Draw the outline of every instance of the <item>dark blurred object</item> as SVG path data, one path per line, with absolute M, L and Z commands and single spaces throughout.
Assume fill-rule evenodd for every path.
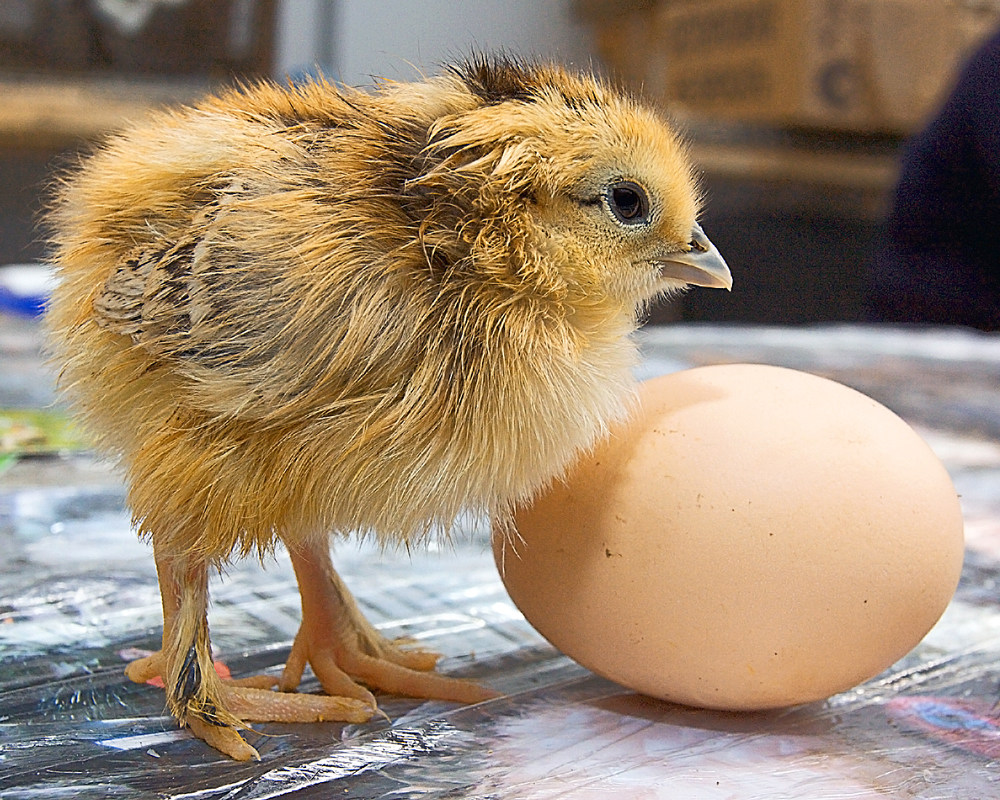
M 679 318 L 686 321 L 779 324 L 856 321 L 863 318 L 868 296 L 867 270 L 898 174 L 898 140 L 893 138 L 807 130 L 795 131 L 744 125 L 711 126 L 687 121 L 686 129 L 692 144 L 692 155 L 701 170 L 706 202 L 702 225 L 725 256 L 734 277 L 734 291 L 710 298 L 691 291 L 667 308 L 654 308 L 651 323 L 664 323 Z
M 13 263 L 34 261 L 42 257 L 44 250 L 42 238 L 33 227 L 35 217 L 41 210 L 42 202 L 39 198 L 50 170 L 53 158 L 52 154 L 23 148 L 0 148 L 0 184 L 5 188 L 0 194 L 0 266 Z
M 934 121 L 908 144 L 904 154 L 901 173 L 887 225 L 887 244 L 876 258 L 872 284 L 872 315 L 880 321 L 960 324 L 986 330 L 1000 330 L 1000 30 L 970 59 L 955 89 Z
M 0 5 L 0 69 L 51 73 L 192 76 L 228 78 L 232 75 L 265 75 L 270 71 L 274 21 L 275 0 L 4 0 Z

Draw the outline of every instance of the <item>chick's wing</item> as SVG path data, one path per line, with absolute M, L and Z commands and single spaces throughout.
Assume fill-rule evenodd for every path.
M 314 413 L 321 404 L 328 413 L 397 382 L 402 352 L 420 336 L 423 319 L 401 326 L 401 297 L 414 298 L 413 282 L 406 276 L 407 248 L 391 219 L 394 208 L 387 208 L 373 225 L 369 214 L 358 218 L 359 199 L 349 191 L 309 175 L 308 160 L 269 174 L 228 176 L 226 184 L 191 205 L 196 210 L 180 234 L 149 240 L 124 254 L 105 280 L 92 306 L 98 325 L 130 339 L 155 363 L 187 379 L 185 402 L 210 412 L 255 419 L 283 417 L 295 412 Z M 407 330 L 404 342 L 386 332 Z
M 95 318 L 100 326 L 129 337 L 156 359 L 166 360 L 183 371 L 185 367 L 222 371 L 234 376 L 251 365 L 268 359 L 268 340 L 273 344 L 274 327 L 280 324 L 278 307 L 268 304 L 268 284 L 277 282 L 274 270 L 262 270 L 244 253 L 244 259 L 225 257 L 225 234 L 217 207 L 201 211 L 188 234 L 175 243 L 154 243 L 136 247 L 121 261 L 103 284 L 93 304 Z
M 130 338 L 154 364 L 189 379 L 186 402 L 209 411 L 253 417 L 266 416 L 280 403 L 309 390 L 318 378 L 306 362 L 304 336 L 289 335 L 294 326 L 297 286 L 287 259 L 277 258 L 266 252 L 266 230 L 257 242 L 242 231 L 257 216 L 252 209 L 240 208 L 241 199 L 229 192 L 201 206 L 184 234 L 173 241 L 152 241 L 136 247 L 121 259 L 93 300 L 93 313 L 98 326 Z

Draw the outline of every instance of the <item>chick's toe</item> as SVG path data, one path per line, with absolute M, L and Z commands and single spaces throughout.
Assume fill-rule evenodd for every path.
M 189 729 L 195 736 L 226 755 L 238 761 L 261 760 L 258 751 L 244 740 L 235 728 L 217 725 L 192 717 L 187 724 Z
M 332 721 L 359 723 L 366 722 L 375 714 L 376 704 L 348 697 L 285 693 L 248 686 L 241 686 L 225 683 L 220 692 L 220 696 L 227 709 L 233 714 L 246 721 L 257 722 L 309 722 Z

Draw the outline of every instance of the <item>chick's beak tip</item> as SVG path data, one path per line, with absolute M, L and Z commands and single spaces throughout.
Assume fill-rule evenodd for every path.
M 675 253 L 658 261 L 662 277 L 683 281 L 690 285 L 708 288 L 723 288 L 730 291 L 733 284 L 731 272 L 720 252 L 705 234 L 700 225 L 696 223 L 694 227 L 689 250 L 679 253 Z

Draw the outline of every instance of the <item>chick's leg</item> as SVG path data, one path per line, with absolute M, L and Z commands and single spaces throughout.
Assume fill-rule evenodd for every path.
M 203 561 L 184 557 L 166 556 L 157 548 L 156 561 L 164 615 L 163 641 L 161 651 L 131 663 L 126 670 L 128 677 L 138 683 L 160 676 L 166 689 L 168 705 L 174 716 L 197 736 L 222 752 L 238 760 L 259 758 L 257 751 L 244 740 L 238 731 L 247 727 L 244 721 L 308 722 L 330 720 L 361 722 L 369 720 L 375 709 L 374 704 L 341 697 L 284 694 L 269 690 L 277 681 L 264 675 L 238 681 L 223 681 L 214 669 L 207 625 L 208 567 Z
M 497 696 L 495 692 L 467 681 L 451 678 L 431 672 L 438 658 L 436 654 L 420 650 L 406 650 L 381 635 L 363 616 L 349 591 L 334 569 L 327 542 L 323 541 L 296 548 L 290 548 L 290 555 L 299 585 L 302 604 L 302 622 L 278 687 L 287 691 L 297 686 L 308 662 L 327 693 L 374 702 L 371 693 L 354 680 L 393 694 L 466 703 L 478 702 Z

